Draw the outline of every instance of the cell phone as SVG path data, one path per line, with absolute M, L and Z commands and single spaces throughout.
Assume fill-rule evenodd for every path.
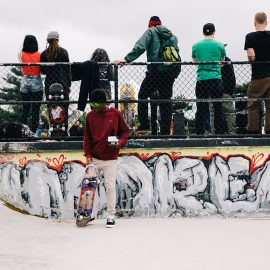
M 118 138 L 115 136 L 108 136 L 108 142 L 110 145 L 114 145 L 118 144 Z

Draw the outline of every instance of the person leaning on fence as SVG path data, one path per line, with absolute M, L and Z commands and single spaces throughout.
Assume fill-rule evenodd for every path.
M 115 62 L 132 62 L 146 51 L 147 55 L 147 62 L 164 62 L 163 53 L 163 46 L 172 46 L 179 52 L 177 39 L 167 27 L 163 26 L 159 17 L 157 16 L 152 16 L 148 24 L 148 28 L 136 43 L 132 51 L 125 56 L 125 60 L 117 61 Z M 148 65 L 146 75 L 141 85 L 138 96 L 139 99 L 153 98 L 154 93 L 158 91 L 159 99 L 171 99 L 173 92 L 173 84 L 180 71 L 181 66 L 171 65 Z M 161 118 L 161 122 L 160 131 L 162 135 L 169 135 L 172 115 L 172 103 L 159 103 Z M 139 130 L 149 130 L 150 126 L 148 118 L 148 103 L 139 103 L 138 106 Z M 152 134 L 157 134 L 157 130 L 152 129 L 157 120 L 157 115 L 151 115 Z
M 252 32 L 247 34 L 245 40 L 245 44 L 244 48 L 247 52 L 247 56 L 250 61 L 270 61 L 270 31 L 266 31 L 267 21 L 267 16 L 264 12 L 256 13 L 254 20 L 254 25 L 257 32 Z M 254 62 L 252 65 L 252 70 L 251 81 L 248 88 L 248 98 L 259 98 L 261 97 L 270 98 L 270 64 L 261 64 Z M 247 128 L 249 133 L 256 134 L 260 133 L 259 115 L 260 107 L 260 101 L 248 101 L 248 126 Z M 270 100 L 265 100 L 265 106 L 266 110 L 265 115 L 265 132 L 270 135 Z
M 78 102 L 77 110 L 82 112 L 85 110 L 88 100 L 88 99 L 91 95 L 91 94 L 97 87 L 99 83 L 99 71 L 98 66 L 96 61 L 88 60 L 87 61 L 81 62 L 76 62 L 71 65 L 72 82 L 73 81 L 81 81 Z
M 23 75 L 21 81 L 20 89 L 21 101 L 28 101 L 22 105 L 22 112 L 20 116 L 20 123 L 28 124 L 27 120 L 30 112 L 31 118 L 31 130 L 35 133 L 37 129 L 39 120 L 40 103 L 34 103 L 37 101 L 42 101 L 43 95 L 43 86 L 41 78 L 40 66 L 22 66 L 22 73 Z M 19 61 L 23 63 L 33 63 L 40 62 L 40 54 L 38 51 L 38 43 L 36 37 L 32 35 L 26 35 L 24 39 L 22 51 L 18 55 Z
M 65 65 L 61 65 L 57 64 L 59 65 L 43 66 L 41 68 L 41 72 L 46 75 L 45 82 L 45 91 L 47 101 L 48 99 L 48 92 L 51 85 L 55 83 L 58 83 L 62 85 L 64 89 L 65 100 L 69 100 L 69 96 L 71 83 L 71 74 L 69 65 L 63 64 Z M 45 50 L 41 54 L 40 62 L 69 62 L 69 56 L 67 50 L 59 46 L 59 33 L 56 31 L 50 31 L 47 36 L 47 45 Z M 68 108 L 68 104 L 64 104 L 66 118 L 65 123 L 67 127 Z
M 224 89 L 223 98 L 232 99 L 227 101 L 223 101 L 222 106 L 223 104 L 223 110 L 227 125 L 226 133 L 230 134 L 231 135 L 236 134 L 236 116 L 235 111 L 234 102 L 232 98 L 234 97 L 234 91 L 236 84 L 236 79 L 234 69 L 232 64 L 230 63 L 225 63 L 227 64 L 222 64 L 221 68 L 222 80 Z M 214 117 L 213 106 L 214 105 L 210 104 L 211 120 L 211 129 L 213 132 L 214 128 Z M 224 61 L 229 62 L 231 62 L 231 59 L 229 57 L 225 56 Z M 224 47 L 228 46 L 224 43 Z
M 223 98 L 230 98 L 230 99 L 234 97 L 234 91 L 236 84 L 236 79 L 234 69 L 232 64 L 229 63 L 227 64 L 222 65 L 221 70 L 223 86 L 224 87 Z M 235 112 L 234 101 L 233 100 L 223 101 L 223 110 L 227 125 L 227 133 L 230 134 L 236 134 L 236 116 Z M 225 56 L 224 61 L 231 62 L 231 60 L 229 57 Z M 228 44 L 224 44 L 225 48 Z
M 116 203 L 116 173 L 118 161 L 118 156 L 120 148 L 126 144 L 128 137 L 129 129 L 123 118 L 123 117 L 120 111 L 114 108 L 108 106 L 105 91 L 102 89 L 96 89 L 91 93 L 90 100 L 90 105 L 94 109 L 87 114 L 84 133 L 84 141 L 83 146 L 86 159 L 86 165 L 92 164 L 103 171 L 105 182 L 104 180 L 107 202 L 107 210 L 108 214 L 107 223 L 107 227 L 112 227 L 116 224 L 114 218 Z M 115 144 L 110 143 L 110 138 L 116 138 L 118 135 L 118 140 L 114 140 Z
M 99 73 L 99 78 L 97 86 L 97 88 L 107 89 L 107 98 L 110 99 L 111 99 L 111 86 L 110 81 L 112 81 L 114 80 L 113 67 L 112 65 L 101 65 L 101 63 L 98 67 Z M 97 62 L 100 62 L 109 63 L 110 61 L 108 54 L 105 50 L 101 48 L 97 48 L 93 53 L 90 60 Z
M 222 98 L 224 90 L 221 75 L 221 68 L 219 64 L 199 64 L 197 71 L 196 98 L 200 99 L 215 98 Z M 196 43 L 192 47 L 192 58 L 194 62 L 201 62 L 208 61 L 210 62 L 223 60 L 226 55 L 225 49 L 223 43 L 218 42 L 214 40 L 215 31 L 215 27 L 213 23 L 208 23 L 203 26 L 203 31 L 204 39 Z M 207 123 L 206 119 L 209 114 L 209 104 L 206 102 L 197 102 L 197 111 L 195 117 L 195 126 L 196 134 L 203 135 L 207 127 Z M 226 127 L 226 123 L 223 112 L 222 103 L 220 102 L 213 102 L 214 112 L 214 125 L 216 134 L 224 134 Z

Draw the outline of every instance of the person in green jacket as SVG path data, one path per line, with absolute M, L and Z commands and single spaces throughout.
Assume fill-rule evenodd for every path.
M 163 46 L 171 46 L 175 48 L 178 53 L 179 51 L 178 44 L 178 40 L 167 27 L 163 26 L 159 17 L 157 16 L 152 16 L 149 21 L 148 28 L 135 44 L 133 49 L 125 56 L 124 60 L 116 61 L 119 63 L 128 63 L 133 61 L 143 54 L 146 50 L 147 58 L 147 62 L 164 62 L 163 53 Z M 158 99 L 171 99 L 173 92 L 173 84 L 177 76 L 179 75 L 181 67 L 176 65 L 168 65 L 158 64 L 156 65 L 148 65 L 146 75 L 141 85 L 138 96 L 138 99 L 156 98 L 158 92 Z M 161 117 L 160 132 L 163 135 L 170 135 L 170 127 L 172 115 L 172 103 L 164 103 L 160 102 L 159 104 Z M 138 108 L 139 130 L 150 130 L 150 125 L 148 117 L 148 103 L 139 103 Z M 156 110 L 157 104 L 151 104 L 151 120 L 152 134 L 157 135 L 157 115 Z

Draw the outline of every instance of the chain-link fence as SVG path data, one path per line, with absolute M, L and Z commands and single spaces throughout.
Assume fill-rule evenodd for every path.
M 122 111 L 124 117 L 130 128 L 130 136 L 140 138 L 171 137 L 214 137 L 247 136 L 248 109 L 247 104 L 252 101 L 258 103 L 258 130 L 254 130 L 254 136 L 265 134 L 264 122 L 265 106 L 263 101 L 267 101 L 267 97 L 263 96 L 256 100 L 247 99 L 247 90 L 251 77 L 251 66 L 249 62 L 218 62 L 196 63 L 184 62 L 180 63 L 130 63 L 122 66 L 114 63 L 95 63 L 95 66 L 86 66 L 81 63 L 4 64 L 0 65 L 0 140 L 52 139 L 71 140 L 82 139 L 86 113 L 91 110 L 88 100 L 90 92 L 96 88 L 107 88 L 106 92 L 111 105 Z M 206 67 L 222 68 L 222 80 L 216 76 L 207 78 L 203 80 L 197 80 L 197 73 L 198 65 L 202 70 Z M 35 76 L 23 76 L 22 68 L 30 68 L 40 66 L 41 72 L 41 81 Z M 264 61 L 264 65 L 269 63 Z

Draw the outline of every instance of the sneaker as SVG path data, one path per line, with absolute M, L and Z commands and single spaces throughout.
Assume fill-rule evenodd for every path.
M 89 222 L 93 221 L 94 219 L 95 221 L 95 216 L 92 216 L 91 214 Z
M 115 221 L 114 217 L 108 217 L 107 220 L 106 224 L 106 228 L 111 228 L 115 227 Z

